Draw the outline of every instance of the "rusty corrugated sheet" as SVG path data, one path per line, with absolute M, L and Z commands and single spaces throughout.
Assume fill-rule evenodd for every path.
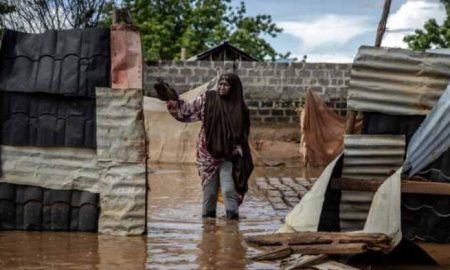
M 146 188 L 145 175 L 146 171 L 145 162 L 145 140 L 143 110 L 143 96 L 142 89 L 127 89 L 123 90 L 104 88 L 97 88 L 97 147 L 98 165 L 101 169 L 100 183 L 101 197 L 101 213 L 99 225 L 99 233 L 128 235 L 133 234 L 142 234 L 145 229 L 145 210 Z
M 432 53 L 414 52 L 410 50 L 387 48 L 376 48 L 362 45 L 353 63 L 348 93 L 348 108 L 352 110 L 371 112 L 380 112 L 399 115 L 426 115 L 437 101 L 449 83 L 450 75 L 450 55 Z
M 395 171 L 402 166 L 405 149 L 405 137 L 402 135 L 344 135 L 344 157 L 342 173 L 342 178 L 367 179 L 386 179 L 391 172 Z M 374 192 L 350 191 L 342 191 L 340 207 L 340 226 L 342 231 L 350 231 L 363 229 L 370 207 Z
M 99 177 L 99 171 L 97 167 L 96 156 L 96 150 L 75 148 L 63 148 L 25 147 L 7 146 L 1 145 L 3 174 L 0 178 L 0 182 L 37 186 L 45 188 L 70 190 L 71 189 L 83 190 L 98 193 L 99 189 L 98 181 Z
M 112 26 L 111 33 L 111 66 L 112 88 L 121 89 L 128 89 L 132 88 L 139 89 L 143 88 L 143 73 L 142 63 L 143 59 L 142 57 L 141 40 L 139 32 L 126 25 L 120 25 L 116 24 Z

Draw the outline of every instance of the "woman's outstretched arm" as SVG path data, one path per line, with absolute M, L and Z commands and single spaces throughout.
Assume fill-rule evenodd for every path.
M 184 122 L 193 122 L 202 120 L 202 112 L 204 107 L 205 101 L 205 94 L 203 94 L 188 102 L 181 99 L 174 101 L 167 101 L 167 107 L 169 112 L 173 117 L 179 121 Z

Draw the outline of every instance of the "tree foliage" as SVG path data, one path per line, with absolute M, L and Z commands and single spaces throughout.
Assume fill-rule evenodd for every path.
M 231 0 L 124 0 L 123 5 L 130 9 L 134 22 L 139 28 L 141 32 L 145 58 L 149 60 L 170 59 L 180 59 L 181 48 L 185 48 L 190 56 L 200 53 L 223 42 L 228 41 L 256 58 L 262 60 L 267 57 L 272 59 L 288 57 L 289 53 L 282 55 L 276 52 L 273 48 L 263 37 L 275 37 L 283 31 L 273 23 L 270 15 L 258 15 L 254 17 L 246 15 L 246 8 L 243 2 L 237 7 L 231 7 Z
M 105 17 L 104 9 L 108 2 L 107 0 L 17 0 L 1 0 L 0 11 L 0 24 L 10 29 L 34 33 L 38 33 L 50 30 L 57 30 L 71 28 L 81 28 L 96 27 L 99 22 Z M 2 14 L 3 7 L 10 8 L 6 14 Z
M 450 0 L 441 0 L 445 7 L 447 15 L 447 17 L 441 26 L 438 24 L 435 19 L 431 19 L 425 22 L 423 30 L 419 29 L 415 30 L 415 34 L 409 35 L 404 37 L 404 41 L 408 44 L 409 48 L 415 50 L 424 51 L 431 48 L 450 48 Z

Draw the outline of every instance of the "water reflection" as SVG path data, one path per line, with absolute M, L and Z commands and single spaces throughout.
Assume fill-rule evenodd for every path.
M 134 237 L 121 237 L 101 235 L 86 233 L 67 233 L 45 232 L 0 232 L 0 269 L 143 269 L 145 264 L 147 254 L 145 242 L 146 240 L 144 236 Z
M 250 234 L 272 232 L 281 225 L 281 217 L 275 213 L 269 203 L 262 197 L 256 194 L 254 190 L 250 190 L 246 199 L 240 210 L 241 221 L 229 221 L 223 218 L 225 214 L 223 205 L 218 205 L 218 219 L 201 220 L 201 191 L 200 180 L 195 166 L 180 167 L 167 165 L 163 167 L 156 168 L 154 173 L 150 175 L 152 192 L 150 196 L 149 213 L 148 257 L 147 268 L 155 269 L 278 269 L 277 263 L 257 263 L 247 260 L 246 258 L 257 253 L 255 249 L 247 247 L 243 237 Z
M 207 219 L 203 221 L 203 230 L 201 240 L 198 246 L 198 257 L 196 261 L 198 263 L 199 269 L 245 269 L 246 265 L 246 248 L 243 244 L 244 239 L 239 230 L 239 226 L 237 221 L 226 221 L 220 222 L 215 219 Z

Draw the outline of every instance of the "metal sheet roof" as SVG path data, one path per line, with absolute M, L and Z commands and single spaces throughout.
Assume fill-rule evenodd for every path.
M 233 61 L 237 60 L 242 61 L 259 61 L 247 53 L 236 47 L 227 42 L 223 42 L 215 47 L 209 49 L 197 55 L 191 57 L 186 61 L 226 61 L 224 60 Z
M 386 179 L 390 172 L 395 171 L 402 166 L 405 149 L 405 136 L 401 135 L 344 135 L 344 159 L 343 164 L 342 177 L 346 178 L 363 179 Z
M 405 136 L 401 135 L 344 135 L 344 157 L 342 173 L 342 178 L 367 179 L 386 179 L 391 172 L 395 171 L 402 166 L 405 149 Z M 341 196 L 339 216 L 341 231 L 346 231 L 363 230 L 374 193 L 373 192 L 353 191 L 343 190 Z
M 434 161 L 445 151 L 450 147 L 450 84 L 429 115 L 425 119 L 413 136 L 408 146 L 404 169 L 406 171 L 410 169 L 409 174 L 411 176 L 417 173 Z
M 402 115 L 426 115 L 437 101 L 449 83 L 450 75 L 450 55 L 433 53 L 415 52 L 410 50 L 361 46 L 353 63 L 348 91 L 348 108 L 352 110 Z

